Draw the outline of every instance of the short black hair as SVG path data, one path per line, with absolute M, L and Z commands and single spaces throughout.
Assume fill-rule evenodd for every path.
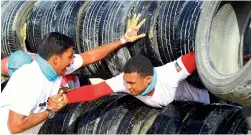
M 39 45 L 38 49 L 38 53 L 43 59 L 48 60 L 52 55 L 56 54 L 61 55 L 68 49 L 72 47 L 73 47 L 74 43 L 73 39 L 66 35 L 62 34 L 58 32 L 53 32 L 49 33 L 43 37 L 42 41 Z
M 153 74 L 153 66 L 151 62 L 147 57 L 141 55 L 138 55 L 134 56 L 128 60 L 125 64 L 124 69 L 124 73 L 134 73 L 134 72 L 138 73 L 141 77 L 152 76 Z

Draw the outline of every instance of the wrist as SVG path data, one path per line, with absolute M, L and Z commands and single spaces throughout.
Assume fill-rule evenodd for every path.
M 47 118 L 50 119 L 51 119 L 55 116 L 55 112 L 51 111 L 53 110 L 48 108 L 46 110 L 47 114 Z
M 128 41 L 124 38 L 126 37 L 121 37 L 120 40 L 122 44 L 126 44 L 127 42 Z

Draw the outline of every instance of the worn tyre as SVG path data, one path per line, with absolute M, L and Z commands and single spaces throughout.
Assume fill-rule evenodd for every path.
M 105 10 L 100 23 L 99 28 L 99 44 L 102 45 L 118 40 L 123 36 L 126 30 L 126 25 L 128 12 L 135 3 L 136 2 L 130 1 L 110 1 L 108 6 Z M 110 71 L 112 75 L 111 77 L 119 74 L 124 71 L 123 70 L 124 65 L 131 57 L 131 56 L 128 50 L 125 46 L 122 46 L 111 53 L 103 60 L 106 62 L 107 66 Z
M 132 14 L 139 14 L 140 12 L 141 16 L 139 22 L 143 19 L 144 19 L 145 17 L 146 21 L 139 30 L 138 34 L 139 33 L 145 33 L 146 35 L 146 37 L 140 39 L 131 45 L 128 45 L 128 47 L 132 56 L 139 55 L 143 55 L 148 58 L 152 62 L 153 66 L 159 66 L 163 65 L 159 52 L 157 38 L 157 20 L 159 15 L 160 9 L 160 3 L 162 2 L 154 1 L 139 1 L 131 8 L 128 16 L 130 17 L 134 15 Z
M 77 43 L 76 40 L 77 24 L 78 18 L 78 14 L 80 7 L 85 3 L 82 1 L 40 1 L 36 3 L 32 13 L 29 18 L 27 29 L 27 32 L 29 32 L 28 37 L 28 41 L 30 45 L 31 50 L 30 51 L 34 53 L 36 53 L 38 49 L 38 47 L 44 36 L 45 35 L 51 32 L 59 32 L 66 35 L 70 37 Z M 74 49 L 74 53 L 80 53 L 79 49 L 77 44 L 74 44 L 73 49 Z
M 19 2 L 14 1 L 10 1 L 8 2 L 4 2 L 1 6 L 1 33 L 2 33 L 1 40 L 1 46 L 2 44 L 1 53 L 1 57 L 3 58 L 8 56 L 13 52 L 20 49 L 25 50 L 26 50 L 25 42 L 26 36 L 26 20 L 31 11 L 35 2 L 29 1 L 17 1 Z
M 1 83 L 1 93 L 3 91 L 9 80 L 8 78 L 7 80 L 6 80 L 2 82 Z
M 120 124 L 118 129 L 117 134 L 140 134 L 140 131 L 142 128 L 147 119 L 146 119 L 148 114 L 154 112 L 158 111 L 158 109 L 153 108 L 146 105 L 142 105 L 142 106 L 137 107 L 132 110 L 129 112 L 127 114 L 123 119 Z
M 147 134 L 147 133 L 151 127 L 155 120 L 159 114 L 160 110 L 156 109 L 151 109 L 151 111 L 147 114 L 144 122 L 140 130 L 139 134 Z
M 189 102 L 175 101 L 171 104 L 170 104 L 161 110 L 161 111 L 155 120 L 151 128 L 149 129 L 148 134 L 175 134 L 181 129 L 183 120 L 186 118 L 187 114 L 193 112 L 195 108 L 198 108 L 204 105 L 198 102 Z
M 227 119 L 225 119 L 224 125 L 220 128 L 219 129 L 216 133 L 219 134 L 246 134 L 248 130 L 247 127 L 247 123 L 245 118 L 242 112 L 242 110 L 238 109 L 239 110 L 234 110 L 233 114 Z
M 249 60 L 244 66 L 243 61 L 243 49 L 238 49 L 241 48 L 251 47 L 250 37 L 251 21 L 251 1 L 245 1 L 218 2 L 208 1 L 203 4 L 202 10 L 197 28 L 196 43 L 196 60 L 198 72 L 201 80 L 208 90 L 219 97 L 226 100 L 233 101 L 237 102 L 243 105 L 251 105 L 251 63 Z
M 99 30 L 101 20 L 102 22 L 102 17 L 105 11 L 105 9 L 113 2 L 103 1 L 90 1 L 86 6 L 81 12 L 80 18 L 80 22 L 79 35 L 80 35 L 79 39 L 81 52 L 83 52 L 92 49 L 90 48 L 98 47 L 99 43 L 99 35 L 100 31 Z M 111 73 L 107 67 L 107 65 L 103 60 L 90 64 L 85 67 L 90 73 L 91 77 L 98 77 L 103 79 L 107 79 L 111 77 Z
M 107 96 L 97 100 L 98 101 L 93 101 L 91 102 L 95 102 L 90 104 L 88 109 L 82 113 L 82 116 L 78 118 L 78 122 L 79 121 L 76 126 L 76 132 L 74 133 L 83 134 L 94 134 L 96 133 L 98 129 L 97 128 L 98 125 L 100 120 L 101 114 L 107 106 L 108 106 L 114 102 L 116 102 L 121 99 L 123 99 L 125 95 L 110 95 L 108 96 Z
M 236 112 L 239 108 L 233 106 L 225 105 L 207 105 L 194 109 L 196 110 L 192 113 L 188 113 L 186 119 L 183 121 L 181 129 L 178 133 L 185 134 L 213 134 L 217 133 L 218 130 L 225 126 L 225 121 Z
M 143 103 L 141 101 L 130 95 L 128 95 L 123 98 L 115 102 L 114 102 L 105 109 L 101 115 L 101 116 L 97 129 L 97 134 L 115 134 L 118 132 L 118 128 L 120 124 L 121 124 L 123 119 L 127 114 L 129 112 L 136 107 L 139 106 L 143 105 Z
M 73 107 L 74 107 L 73 103 L 72 105 L 68 105 L 66 106 L 61 110 L 55 114 L 54 118 L 50 119 L 47 119 L 42 126 L 39 131 L 38 134 L 60 134 L 62 133 L 62 129 L 63 121 L 69 110 Z

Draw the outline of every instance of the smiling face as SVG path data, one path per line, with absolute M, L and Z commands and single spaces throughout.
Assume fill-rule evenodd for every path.
M 123 78 L 126 83 L 126 88 L 130 91 L 131 95 L 136 96 L 140 95 L 141 94 L 142 94 L 152 81 L 152 76 L 149 76 L 143 77 L 139 74 L 136 72 L 132 72 L 134 73 L 124 73 L 124 74 Z
M 56 54 L 51 57 L 51 60 L 50 60 L 54 68 L 54 69 L 59 76 L 61 76 L 65 74 L 66 70 L 66 68 L 70 66 L 71 63 L 72 65 L 73 61 L 73 48 L 71 47 L 69 48 L 64 52 L 62 52 L 64 53 L 60 55 Z

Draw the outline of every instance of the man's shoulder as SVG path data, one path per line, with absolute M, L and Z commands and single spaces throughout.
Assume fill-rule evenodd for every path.
M 11 78 L 16 78 L 21 79 L 32 80 L 34 81 L 38 79 L 41 79 L 42 75 L 41 77 L 42 73 L 41 70 L 39 68 L 36 64 L 36 63 L 31 62 L 33 63 L 29 64 L 26 64 L 22 66 L 14 72 Z

